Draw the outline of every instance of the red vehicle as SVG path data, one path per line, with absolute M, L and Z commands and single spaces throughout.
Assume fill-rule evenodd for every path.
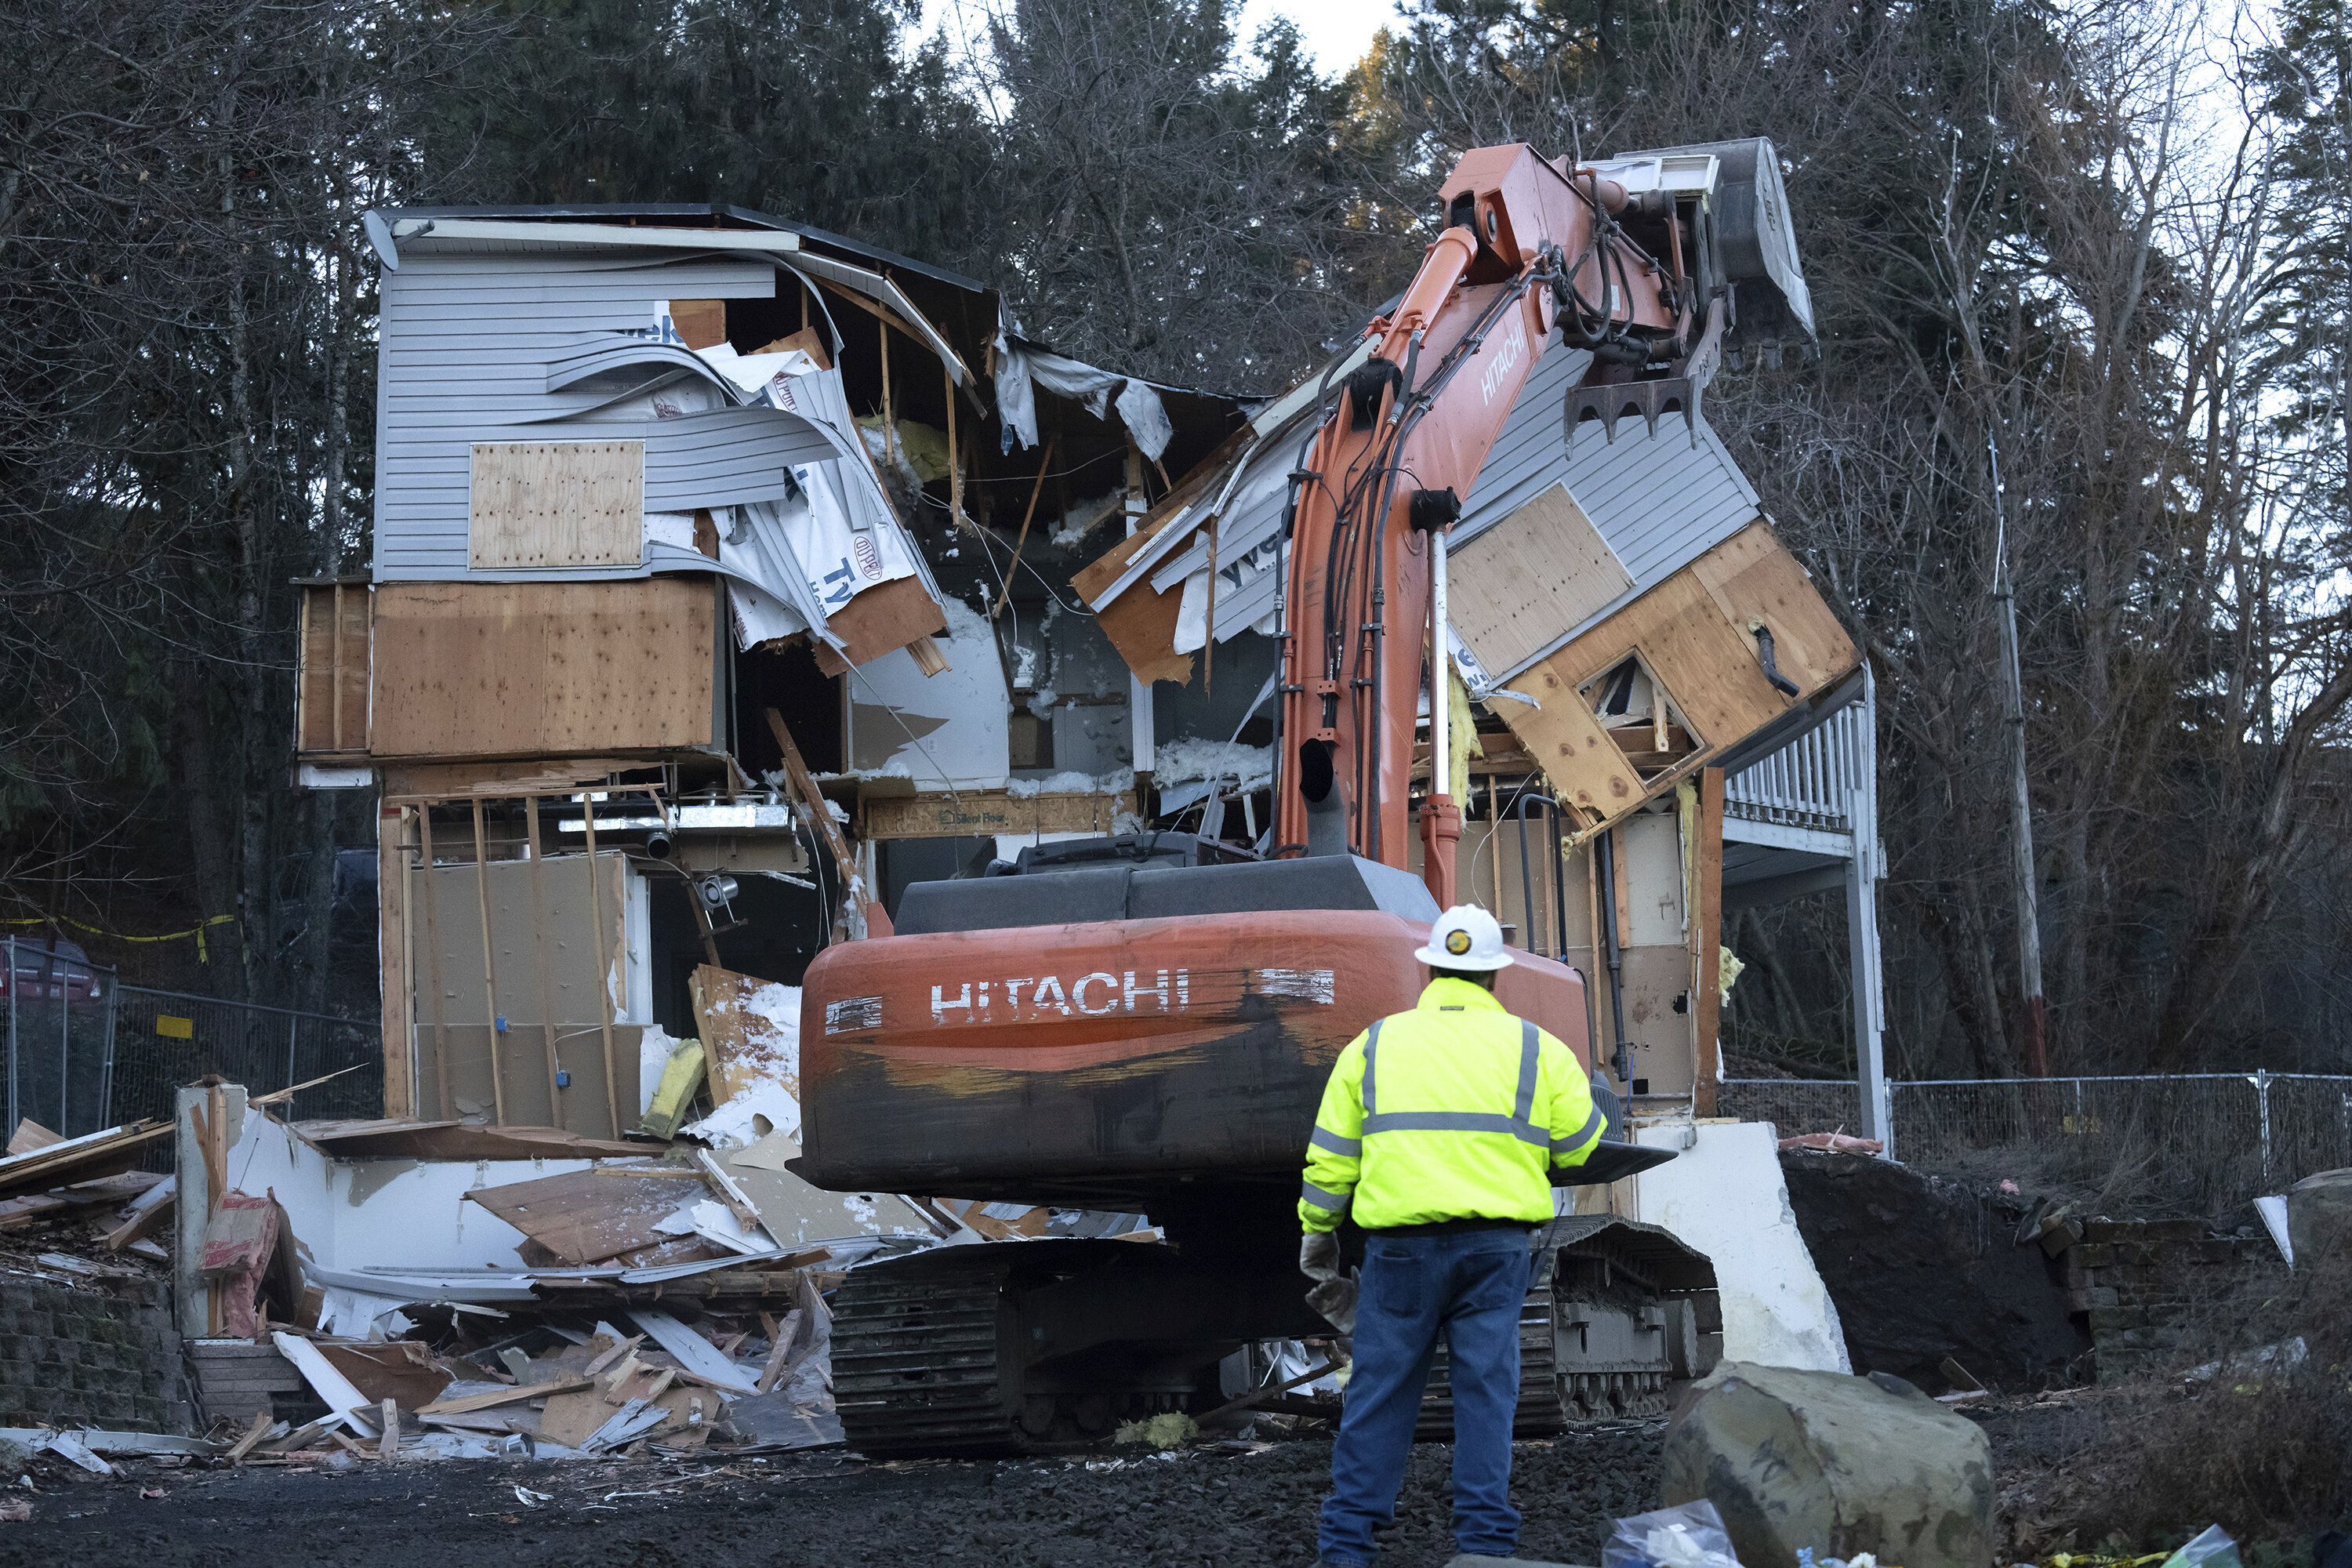
M 79 945 L 55 938 L 10 937 L 0 940 L 7 949 L 9 963 L 0 965 L 0 995 L 13 999 L 88 1002 L 101 996 L 100 978 Z

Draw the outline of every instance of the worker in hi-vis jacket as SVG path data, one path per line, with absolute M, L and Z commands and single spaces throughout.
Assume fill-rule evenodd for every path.
M 1508 1500 L 1512 1427 L 1519 1379 L 1518 1321 L 1529 1282 L 1532 1230 L 1554 1217 L 1550 1168 L 1582 1163 L 1606 1130 L 1578 1058 L 1560 1040 L 1507 1012 L 1492 994 L 1496 974 L 1513 963 L 1495 918 L 1472 905 L 1446 910 L 1416 956 L 1433 973 L 1414 1009 L 1376 1021 L 1340 1053 L 1328 1079 L 1309 1145 L 1300 1205 L 1302 1271 L 1318 1282 L 1308 1300 L 1352 1339 L 1352 1363 L 1318 1534 L 1318 1563 L 1333 1568 L 1370 1568 L 1374 1525 L 1391 1518 L 1439 1332 L 1447 1336 L 1454 1425 L 1454 1524 L 1459 1553 L 1473 1560 L 1511 1557 L 1520 1518 Z M 1343 1277 L 1337 1226 L 1349 1217 L 1368 1233 L 1360 1283 Z

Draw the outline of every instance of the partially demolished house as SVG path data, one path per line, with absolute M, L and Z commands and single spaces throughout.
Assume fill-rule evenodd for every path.
M 1127 673 L 1066 584 L 1073 565 L 1127 528 L 1241 421 L 1236 400 L 1147 385 L 1056 356 L 1000 325 L 996 298 L 973 280 L 737 209 L 381 213 L 370 224 L 383 265 L 376 527 L 370 577 L 309 587 L 298 729 L 306 783 L 381 787 L 386 1112 L 553 1127 L 609 1138 L 634 1128 L 672 1042 L 696 1035 L 690 975 L 706 963 L 791 984 L 825 942 L 863 935 L 908 879 L 953 874 L 1007 841 L 1132 821 L 1158 736 L 1194 728 Z
M 447 1452 L 571 1449 L 828 1440 L 824 1289 L 868 1256 L 1045 1235 L 1149 1239 L 1146 1217 L 814 1188 L 798 1177 L 800 980 L 823 947 L 884 935 L 909 882 L 976 875 L 1051 840 L 1158 826 L 1264 854 L 1272 845 L 1284 530 L 1300 448 L 1360 348 L 1283 396 L 1261 402 L 1140 382 L 1024 340 L 982 283 L 829 234 L 732 207 L 387 210 L 367 219 L 383 268 L 374 549 L 365 576 L 306 585 L 296 722 L 301 783 L 379 792 L 383 1120 L 298 1123 L 269 1096 L 212 1081 L 180 1092 L 173 1176 L 25 1204 L 128 1203 L 109 1246 L 169 1262 L 204 1415 L 256 1419 L 236 1453 L 394 1452 L 415 1416 Z M 1853 648 L 1706 423 L 1562 424 L 1585 355 L 1555 346 L 1519 401 L 1453 533 L 1452 724 L 1461 894 L 1493 908 L 1517 942 L 1591 975 L 1592 1046 L 1643 1122 L 1677 1118 L 1688 1159 L 1576 1201 L 1669 1227 L 1716 1259 L 1733 1352 L 1792 1364 L 1840 1364 L 1843 1353 L 1794 1228 L 1772 1210 L 1769 1130 L 1712 1126 L 1722 909 L 1844 884 L 1856 935 L 1856 1037 L 1866 1076 L 1877 1063 L 1870 685 Z M 70 1157 L 111 1181 L 160 1122 L 17 1157 L 33 1183 Z
M 978 872 L 1027 843 L 1157 823 L 1261 847 L 1270 827 L 1280 547 L 1297 458 L 1348 357 L 1270 403 L 1153 385 L 1071 361 L 1021 338 L 980 282 L 740 208 L 383 212 L 370 221 L 383 268 L 376 524 L 371 576 L 309 588 L 298 730 L 305 781 L 381 788 L 386 1112 L 623 1135 L 635 1126 L 673 1044 L 698 1035 L 692 976 L 705 966 L 791 986 L 821 946 L 883 929 L 908 881 Z M 1869 779 L 1867 679 L 1844 633 L 1759 512 L 1757 494 L 1705 422 L 1562 425 L 1586 356 L 1562 348 L 1541 358 L 1454 532 L 1454 654 L 1483 737 L 1453 794 L 1465 809 L 1458 886 L 1496 910 L 1525 944 L 1609 978 L 1593 1042 L 1636 1097 L 1712 1111 L 1721 906 L 1847 883 L 1857 954 L 1874 974 L 1874 843 L 1851 788 Z M 1857 1054 L 1876 1064 L 1875 985 L 1857 986 Z

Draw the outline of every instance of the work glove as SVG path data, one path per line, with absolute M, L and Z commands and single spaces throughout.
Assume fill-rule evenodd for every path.
M 1354 1270 L 1341 1273 L 1339 1247 L 1336 1233 L 1308 1233 L 1304 1237 L 1300 1256 L 1300 1271 L 1317 1282 L 1305 1297 L 1308 1305 L 1343 1335 L 1353 1335 L 1360 1288 Z

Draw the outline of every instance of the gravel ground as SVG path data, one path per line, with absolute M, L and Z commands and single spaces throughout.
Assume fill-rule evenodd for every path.
M 205 1471 L 129 1464 L 127 1480 L 72 1479 L 44 1467 L 36 1495 L 16 1487 L 0 1495 L 31 1503 L 30 1520 L 0 1523 L 0 1568 L 167 1568 L 320 1563 L 362 1568 L 703 1568 L 715 1563 L 793 1568 L 908 1562 L 1050 1568 L 1302 1568 L 1312 1563 L 1316 1506 L 1328 1483 L 1328 1441 L 1297 1440 L 1246 1456 L 1184 1449 L 1169 1458 L 1131 1450 L 1087 1461 L 866 1463 L 841 1453 L 732 1464 L 414 1462 L 383 1469 Z M 1644 1424 L 1517 1446 L 1513 1497 L 1526 1516 L 1520 1550 L 1528 1556 L 1591 1564 L 1612 1519 L 1654 1506 L 1661 1425 Z M 1381 1568 L 1435 1568 L 1451 1555 L 1446 1447 L 1417 1447 Z M 535 1507 L 517 1500 L 517 1486 L 552 1495 Z

